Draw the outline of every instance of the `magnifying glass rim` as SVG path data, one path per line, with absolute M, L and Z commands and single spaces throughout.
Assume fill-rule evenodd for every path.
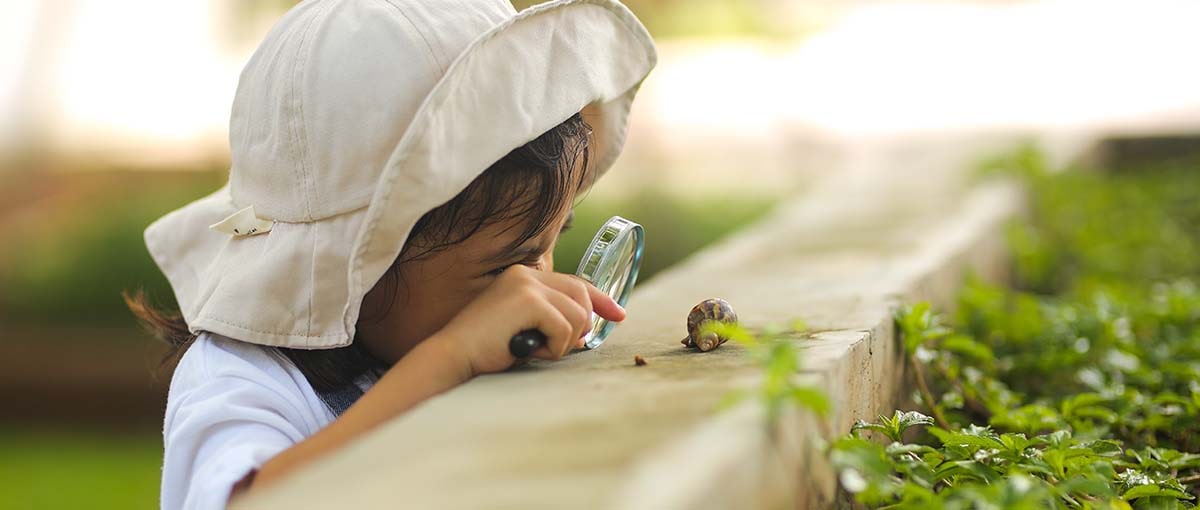
M 576 275 L 594 283 L 596 274 L 588 274 L 588 262 L 600 251 L 598 260 L 592 267 L 592 271 L 605 267 L 612 258 L 624 257 L 625 252 L 611 249 L 615 246 L 620 248 L 631 235 L 634 246 L 629 273 L 623 284 L 621 294 L 614 299 L 624 308 L 636 280 L 642 260 L 644 245 L 644 228 L 639 224 L 614 214 L 597 232 L 580 261 Z M 616 323 L 606 320 L 598 331 L 592 330 L 584 346 L 588 349 L 596 348 L 604 342 Z M 609 242 L 602 241 L 603 234 L 615 230 L 616 234 Z M 592 312 L 592 320 L 596 319 L 595 312 Z

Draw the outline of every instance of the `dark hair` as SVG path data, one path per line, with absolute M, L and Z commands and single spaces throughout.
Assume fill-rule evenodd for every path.
M 523 218 L 524 229 L 509 247 L 514 248 L 544 232 L 562 209 L 572 189 L 577 192 L 584 185 L 590 157 L 591 128 L 579 112 L 550 130 L 510 152 L 490 166 L 452 199 L 423 215 L 416 223 L 399 255 L 376 285 L 387 285 L 387 307 L 370 317 L 364 309 L 358 323 L 382 319 L 390 311 L 399 283 L 399 265 L 424 258 L 460 243 L 488 225 Z M 386 365 L 368 353 L 357 336 L 350 345 L 340 348 L 312 350 L 274 347 L 296 365 L 316 391 L 326 391 L 344 386 L 369 369 L 386 369 Z M 143 327 L 158 339 L 167 343 L 171 348 L 162 360 L 163 364 L 180 357 L 198 335 L 190 333 L 186 322 L 179 313 L 157 309 L 150 304 L 143 290 L 139 288 L 131 295 L 127 292 L 122 293 L 127 305 Z

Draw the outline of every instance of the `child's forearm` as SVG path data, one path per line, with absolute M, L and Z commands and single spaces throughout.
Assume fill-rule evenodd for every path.
M 462 383 L 473 377 L 468 363 L 464 362 L 452 347 L 453 340 L 441 334 L 435 334 L 416 346 L 390 369 L 366 392 L 336 420 L 306 439 L 271 458 L 250 479 L 243 482 L 239 488 L 247 484 L 256 490 L 299 467 L 340 447 L 385 421 L 400 414 L 427 399 Z

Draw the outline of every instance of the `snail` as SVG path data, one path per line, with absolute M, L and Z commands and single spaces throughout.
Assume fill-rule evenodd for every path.
M 712 298 L 703 301 L 693 307 L 687 318 L 687 327 L 688 335 L 680 342 L 687 347 L 695 347 L 704 352 L 712 350 L 727 341 L 727 337 L 721 336 L 714 332 L 703 333 L 701 329 L 704 323 L 714 320 L 726 323 L 737 323 L 737 315 L 729 303 L 722 299 Z

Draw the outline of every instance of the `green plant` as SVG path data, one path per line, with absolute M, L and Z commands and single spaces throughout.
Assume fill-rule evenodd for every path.
M 829 451 L 843 487 L 862 506 L 900 508 L 1191 508 L 1200 493 L 1200 290 L 1193 282 L 1200 278 L 1200 203 L 1194 199 L 1200 183 L 1200 164 L 1185 162 L 1111 174 L 1097 172 L 1049 173 L 1041 156 L 1026 149 L 1000 162 L 1016 166 L 1033 199 L 1032 220 L 1010 227 L 1016 287 L 1001 287 L 970 278 L 960 294 L 958 309 L 949 326 L 923 302 L 900 309 L 895 318 L 918 387 L 913 399 L 934 417 L 910 412 L 855 425 L 849 435 L 836 441 Z M 888 444 L 870 440 L 869 433 L 880 435 Z
M 1196 469 L 1200 457 L 1167 449 L 1125 449 L 1119 441 L 1076 438 L 1068 429 L 1031 436 L 1021 433 L 1000 433 L 987 426 L 970 425 L 950 431 L 936 426 L 926 428 L 937 442 L 904 443 L 898 439 L 907 427 L 932 425 L 932 419 L 918 412 L 897 413 L 895 417 L 875 423 L 858 423 L 851 434 L 834 442 L 830 457 L 838 472 L 841 486 L 866 506 L 896 508 L 1131 508 L 1188 508 L 1194 499 L 1178 476 L 1181 470 Z M 861 436 L 865 430 L 881 431 L 893 442 L 884 445 Z
M 1132 408 L 1127 394 L 1106 390 L 1072 393 L 1053 386 L 1035 400 L 1010 389 L 990 347 L 964 334 L 945 328 L 924 303 L 904 308 L 896 317 L 906 346 L 933 374 L 929 388 L 919 392 L 919 403 L 942 414 L 951 425 L 926 428 L 927 433 L 914 443 L 904 443 L 902 436 L 909 427 L 932 425 L 934 420 L 918 412 L 897 412 L 893 417 L 855 424 L 851 436 L 841 438 L 832 445 L 831 459 L 839 471 L 842 486 L 866 506 L 896 508 L 977 507 L 1002 501 L 1001 508 L 1126 508 L 1125 501 L 1137 508 L 1190 508 L 1200 471 L 1200 455 L 1157 444 L 1174 440 L 1172 446 L 1187 448 L 1194 437 L 1195 404 L 1168 394 L 1139 400 L 1146 408 Z M 873 430 L 891 442 L 886 446 L 863 436 Z M 1171 411 L 1163 404 L 1178 406 Z
M 746 348 L 748 356 L 763 370 L 763 379 L 759 386 L 750 390 L 733 390 L 727 393 L 720 404 L 721 409 L 726 409 L 749 397 L 756 397 L 765 407 L 769 423 L 775 423 L 785 406 L 794 405 L 809 410 L 822 417 L 829 413 L 832 405 L 823 391 L 818 388 L 799 383 L 796 379 L 800 364 L 800 356 L 792 336 L 807 329 L 802 321 L 796 320 L 790 325 L 790 329 L 777 325 L 770 325 L 757 333 L 739 324 L 711 321 L 701 324 L 701 332 L 712 332 L 728 338 Z

